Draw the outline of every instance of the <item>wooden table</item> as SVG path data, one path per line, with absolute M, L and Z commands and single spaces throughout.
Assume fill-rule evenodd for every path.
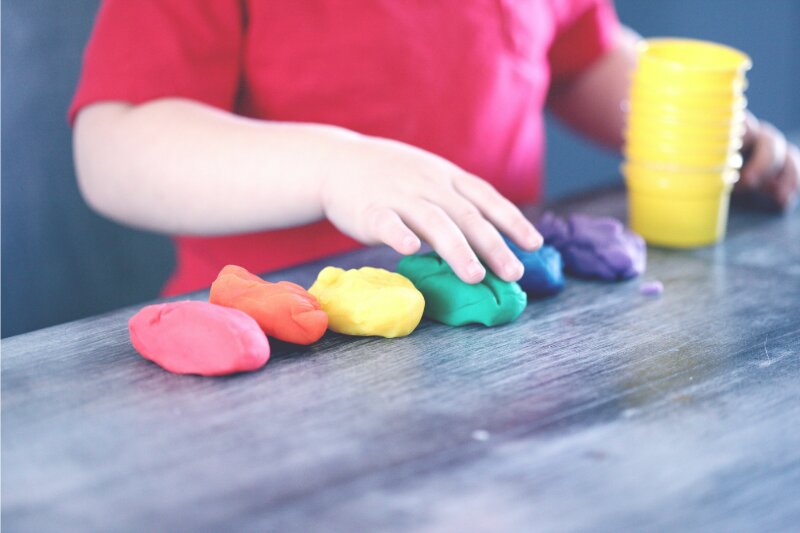
M 696 251 L 650 250 L 647 278 L 663 280 L 666 292 L 659 299 L 639 294 L 640 280 L 614 284 L 569 280 L 566 290 L 554 299 L 532 302 L 516 323 L 493 329 L 477 327 L 452 328 L 424 321 L 414 334 L 402 339 L 356 338 L 330 334 L 311 348 L 273 343 L 273 357 L 261 372 L 216 379 L 172 375 L 139 357 L 129 343 L 125 321 L 137 310 L 132 308 L 7 339 L 2 344 L 2 519 L 8 531 L 531 531 L 616 531 L 627 530 L 800 531 L 800 217 L 738 212 L 733 215 L 725 245 Z M 377 247 L 268 276 L 309 285 L 323 265 L 393 267 L 399 256 Z M 555 209 L 624 216 L 624 197 L 620 191 L 605 191 L 562 203 Z

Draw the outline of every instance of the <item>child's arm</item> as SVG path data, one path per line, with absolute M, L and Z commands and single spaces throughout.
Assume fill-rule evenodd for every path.
M 151 230 L 177 234 L 230 234 L 282 228 L 309 223 L 326 217 L 347 234 L 365 243 L 385 243 L 401 253 L 413 253 L 420 247 L 420 237 L 433 246 L 463 280 L 477 283 L 485 274 L 475 252 L 503 279 L 515 280 L 522 276 L 523 266 L 503 242 L 498 229 L 528 250 L 539 247 L 543 239 L 517 208 L 486 183 L 437 156 L 399 142 L 365 136 L 332 126 L 270 122 L 244 118 L 186 99 L 163 99 L 139 105 L 111 102 L 95 104 L 79 112 L 75 128 L 75 156 L 80 188 L 88 203 L 100 213 L 124 223 Z
M 589 137 L 612 148 L 619 149 L 623 146 L 623 135 L 625 124 L 625 115 L 623 104 L 628 95 L 630 75 L 636 64 L 635 46 L 639 36 L 630 30 L 623 27 L 617 38 L 616 47 L 597 61 L 583 73 L 565 84 L 553 87 L 549 99 L 550 108 L 568 124 Z M 782 209 L 789 209 L 796 203 L 800 184 L 800 152 L 797 147 L 787 143 L 783 135 L 768 123 L 759 121 L 749 112 L 743 150 L 748 156 L 737 189 L 758 191 L 767 195 Z
M 623 136 L 625 125 L 625 115 L 623 105 L 628 96 L 631 72 L 635 69 L 636 63 L 635 45 L 639 38 L 637 34 L 622 26 L 614 48 L 596 61 L 587 69 L 579 75 L 564 83 L 556 84 L 552 87 L 548 99 L 548 105 L 564 122 L 588 137 L 609 147 L 619 150 L 623 147 Z

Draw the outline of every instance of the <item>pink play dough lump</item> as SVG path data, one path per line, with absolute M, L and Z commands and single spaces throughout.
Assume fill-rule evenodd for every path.
M 182 301 L 177 302 L 146 306 L 129 320 L 129 333 L 134 348 L 145 358 L 154 362 L 170 372 L 181 374 L 198 374 L 206 376 L 215 376 L 255 370 L 263 366 L 269 358 L 270 350 L 267 338 L 255 320 L 242 311 L 200 301 Z

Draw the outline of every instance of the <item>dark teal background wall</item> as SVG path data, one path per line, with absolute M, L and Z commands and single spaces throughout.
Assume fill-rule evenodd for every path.
M 124 229 L 91 213 L 79 198 L 72 168 L 70 132 L 63 118 L 76 82 L 82 51 L 98 0 L 5 0 L 2 4 L 2 331 L 3 337 L 154 298 L 172 265 L 172 250 L 165 238 Z M 749 97 L 753 111 L 787 130 L 800 131 L 800 43 L 800 0 L 618 0 L 616 4 L 622 20 L 645 36 L 678 35 L 718 40 L 748 51 L 754 60 Z M 548 197 L 557 197 L 616 179 L 617 157 L 593 148 L 552 123 L 548 132 Z
M 132 231 L 100 218 L 86 207 L 79 195 L 72 166 L 71 137 L 65 114 L 77 81 L 83 48 L 90 31 L 98 0 L 4 0 L 2 7 L 2 335 L 7 336 L 61 322 L 95 314 L 154 297 L 171 269 L 172 247 L 165 238 Z

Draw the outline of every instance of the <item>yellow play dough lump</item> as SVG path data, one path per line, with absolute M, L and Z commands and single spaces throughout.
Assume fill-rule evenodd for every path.
M 424 297 L 406 277 L 380 268 L 364 267 L 345 271 L 335 267 L 326 267 L 320 273 L 309 291 L 317 299 L 329 318 L 329 329 L 338 333 L 361 336 L 381 336 L 390 338 L 408 335 L 414 330 L 420 321 L 424 310 Z

